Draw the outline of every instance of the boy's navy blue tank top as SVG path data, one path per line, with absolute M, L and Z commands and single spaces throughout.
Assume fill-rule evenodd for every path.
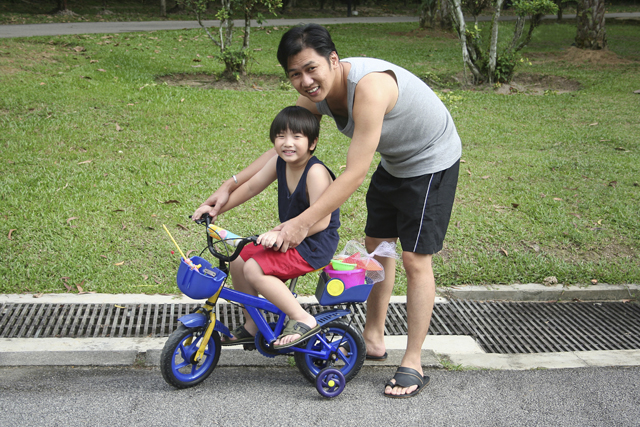
M 282 223 L 297 216 L 307 209 L 310 205 L 307 195 L 306 182 L 309 169 L 314 165 L 319 163 L 327 169 L 335 181 L 335 174 L 313 155 L 307 164 L 303 173 L 293 194 L 289 194 L 286 178 L 286 163 L 280 156 L 277 160 L 278 198 L 279 218 Z M 338 229 L 340 225 L 338 208 L 331 214 L 331 219 L 329 225 L 326 229 L 306 238 L 296 248 L 302 257 L 306 261 L 316 270 L 329 264 L 338 247 L 339 240 Z

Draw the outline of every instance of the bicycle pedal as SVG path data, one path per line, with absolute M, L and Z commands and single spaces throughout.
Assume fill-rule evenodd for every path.
M 243 349 L 246 351 L 251 351 L 256 350 L 256 347 L 254 343 L 251 343 L 247 344 L 243 344 Z

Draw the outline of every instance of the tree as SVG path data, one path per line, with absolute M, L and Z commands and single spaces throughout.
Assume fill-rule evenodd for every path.
M 606 48 L 605 11 L 605 4 L 604 0 L 578 0 L 577 15 L 577 33 L 575 41 L 577 47 L 583 49 L 599 50 Z
M 433 28 L 436 15 L 436 11 L 438 4 L 438 0 L 422 0 L 420 5 L 418 9 L 419 13 L 419 27 L 423 29 L 428 27 Z
M 220 50 L 215 56 L 226 65 L 222 75 L 227 78 L 237 78 L 241 75 L 246 75 L 246 66 L 249 55 L 250 34 L 251 30 L 251 19 L 255 18 L 260 24 L 264 17 L 257 9 L 261 5 L 266 7 L 270 13 L 274 13 L 274 9 L 281 5 L 281 0 L 221 0 L 221 5 L 215 16 L 219 22 L 219 26 L 214 36 L 203 23 L 202 18 L 211 0 L 177 0 L 180 5 L 194 12 L 199 25 L 204 29 L 207 35 Z M 244 17 L 244 32 L 242 38 L 242 46 L 238 49 L 232 47 L 233 41 L 234 26 L 233 15 L 237 11 L 241 11 Z
M 499 19 L 504 0 L 493 0 L 494 13 L 489 30 L 489 38 L 487 42 L 482 36 L 482 30 L 476 23 L 472 29 L 468 29 L 464 20 L 462 0 L 450 0 L 452 8 L 452 17 L 455 29 L 461 42 L 463 61 L 465 65 L 465 76 L 467 67 L 471 72 L 473 84 L 485 83 L 506 82 L 511 81 L 518 59 L 518 52 L 529 43 L 534 29 L 539 26 L 544 15 L 557 12 L 557 5 L 550 0 L 517 0 L 512 4 L 517 17 L 511 42 L 499 51 L 498 44 Z M 529 28 L 523 38 L 527 17 L 529 22 Z

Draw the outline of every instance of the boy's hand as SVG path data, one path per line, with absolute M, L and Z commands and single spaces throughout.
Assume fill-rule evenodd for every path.
M 278 231 L 272 230 L 268 232 L 261 235 L 257 238 L 257 244 L 261 244 L 265 249 L 272 249 L 278 252 L 278 246 L 276 245 L 276 241 L 280 232 Z

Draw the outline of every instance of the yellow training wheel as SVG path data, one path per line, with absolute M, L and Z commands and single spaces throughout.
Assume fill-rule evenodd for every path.
M 345 290 L 344 283 L 339 279 L 332 279 L 327 283 L 326 288 L 328 294 L 335 297 L 341 295 L 344 291 Z

